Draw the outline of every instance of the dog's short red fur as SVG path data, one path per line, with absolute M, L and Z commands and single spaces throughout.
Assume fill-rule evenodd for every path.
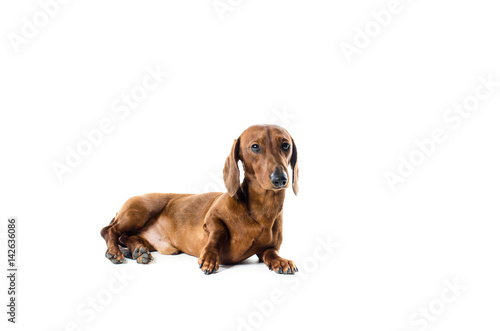
M 271 181 L 270 176 L 275 171 L 283 171 L 288 176 L 288 165 L 292 170 L 292 185 L 294 193 L 298 193 L 298 179 L 297 148 L 290 134 L 283 128 L 273 125 L 256 125 L 247 129 L 234 141 L 231 151 L 225 163 L 223 175 L 227 193 L 184 194 L 162 193 L 153 193 L 131 198 L 124 204 L 110 224 L 102 229 L 101 234 L 107 245 L 106 256 L 114 263 L 122 263 L 125 258 L 118 245 L 125 246 L 133 253 L 132 257 L 140 263 L 149 263 L 152 259 L 150 252 L 157 251 L 163 254 L 175 254 L 183 252 L 198 257 L 198 263 L 202 271 L 207 274 L 213 273 L 219 269 L 219 264 L 232 264 L 240 262 L 255 254 L 272 270 L 281 273 L 294 273 L 298 270 L 294 262 L 280 257 L 278 252 L 282 242 L 283 212 L 285 189 L 290 183 L 289 179 L 284 188 L 276 188 Z M 241 184 L 238 163 L 241 159 L 245 173 L 244 179 Z M 261 147 L 260 153 L 256 153 L 252 148 L 256 143 Z M 289 144 L 287 150 L 282 146 Z

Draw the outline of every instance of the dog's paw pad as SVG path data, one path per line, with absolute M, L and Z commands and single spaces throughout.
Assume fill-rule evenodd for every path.
M 153 258 L 150 252 L 144 247 L 139 247 L 141 248 L 136 248 L 132 254 L 133 259 L 134 259 L 140 264 L 146 264 L 150 263 L 153 259 Z
M 113 254 L 108 251 L 110 250 L 106 250 L 105 257 L 115 264 L 119 264 L 123 263 L 124 259 L 124 257 L 122 253 L 120 252 L 117 254 Z

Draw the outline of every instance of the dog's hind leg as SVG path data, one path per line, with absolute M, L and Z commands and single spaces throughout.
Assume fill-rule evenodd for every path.
M 124 259 L 124 255 L 121 251 L 119 247 L 120 242 L 119 238 L 125 234 L 136 233 L 142 229 L 147 223 L 151 219 L 159 214 L 165 207 L 169 199 L 168 195 L 158 194 L 148 194 L 143 196 L 134 197 L 128 200 L 123 206 L 110 224 L 101 230 L 101 236 L 105 239 L 107 246 L 106 256 L 111 262 L 116 264 L 123 263 Z M 126 244 L 123 240 L 121 244 Z M 131 251 L 133 255 L 133 249 Z
M 115 229 L 116 221 L 115 217 L 108 226 L 104 227 L 101 231 L 101 235 L 105 240 L 108 247 L 104 256 L 109 259 L 113 263 L 117 264 L 122 263 L 124 258 L 123 255 L 118 247 L 118 242 Z

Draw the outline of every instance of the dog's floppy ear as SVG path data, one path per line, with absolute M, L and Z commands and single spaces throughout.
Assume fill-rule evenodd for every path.
M 298 175 L 299 171 L 297 161 L 298 163 L 297 147 L 292 137 L 292 153 L 290 161 L 291 166 L 293 174 L 292 175 L 292 186 L 294 194 L 297 195 L 299 190 L 298 185 Z
M 239 156 L 239 152 L 240 140 L 239 138 L 234 141 L 230 155 L 227 157 L 223 171 L 223 175 L 224 183 L 229 194 L 232 198 L 236 194 L 240 186 L 240 174 L 238 166 Z

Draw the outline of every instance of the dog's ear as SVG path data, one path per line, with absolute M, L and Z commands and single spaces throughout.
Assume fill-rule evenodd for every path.
M 298 166 L 298 160 L 297 147 L 292 137 L 292 153 L 290 161 L 291 166 L 292 170 L 292 186 L 294 194 L 297 195 L 299 190 L 298 185 L 298 175 L 299 171 Z
M 238 166 L 238 161 L 240 160 L 239 155 L 240 140 L 239 138 L 234 141 L 231 151 L 230 155 L 227 157 L 223 171 L 223 175 L 224 183 L 229 194 L 232 198 L 236 194 L 240 186 L 240 174 Z

